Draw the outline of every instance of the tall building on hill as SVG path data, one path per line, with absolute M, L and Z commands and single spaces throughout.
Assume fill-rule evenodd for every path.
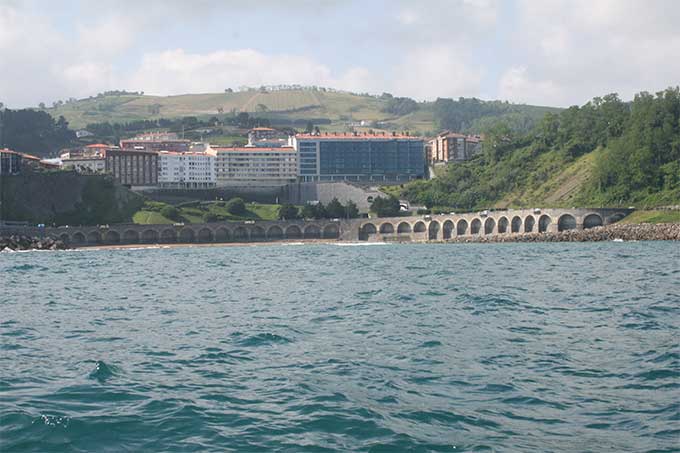
M 158 183 L 161 188 L 174 189 L 205 189 L 214 188 L 216 184 L 215 166 L 214 164 L 215 158 L 212 154 L 192 152 L 181 153 L 168 151 L 161 151 L 158 155 L 159 164 Z
M 285 133 L 276 129 L 265 127 L 255 127 L 248 132 L 248 146 L 261 147 L 283 147 L 288 145 L 288 135 Z
M 231 186 L 263 188 L 281 186 L 295 181 L 297 176 L 297 155 L 295 149 L 288 147 L 212 147 L 205 151 L 215 157 L 215 170 L 217 187 Z
M 423 138 L 396 134 L 324 133 L 322 134 L 298 134 L 290 139 L 298 154 L 298 163 L 300 182 L 331 181 L 386 182 L 405 181 L 425 177 L 425 154 Z
M 14 151 L 5 148 L 0 150 L 0 175 L 12 175 L 21 173 L 22 159 L 22 155 Z
M 191 143 L 189 140 L 181 139 L 174 133 L 150 133 L 139 135 L 133 138 L 120 140 L 120 148 L 128 150 L 167 151 L 182 152 L 186 152 L 190 151 Z
M 481 146 L 482 140 L 480 136 L 474 135 L 467 135 L 446 131 L 438 135 L 428 143 L 430 149 L 429 156 L 429 161 L 433 163 L 441 162 L 446 163 L 451 161 L 456 162 L 461 162 L 470 159 L 481 151 Z
M 113 176 L 115 180 L 124 185 L 133 186 L 156 186 L 158 183 L 158 153 L 151 151 L 130 149 L 126 150 L 110 149 L 105 152 L 105 171 Z

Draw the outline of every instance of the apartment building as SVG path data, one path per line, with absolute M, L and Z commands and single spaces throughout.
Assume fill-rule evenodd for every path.
M 162 151 L 158 153 L 158 165 L 159 169 L 158 178 L 158 184 L 161 188 L 172 189 L 207 189 L 216 187 L 215 160 L 215 156 L 207 153 L 191 152 L 182 153 L 169 151 Z
M 296 150 L 291 147 L 210 147 L 206 152 L 215 157 L 215 167 L 216 183 L 218 187 L 230 186 L 251 187 L 263 187 L 282 186 L 296 180 L 298 168 Z

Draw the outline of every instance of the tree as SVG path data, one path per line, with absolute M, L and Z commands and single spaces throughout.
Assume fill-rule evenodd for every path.
M 245 214 L 247 210 L 245 203 L 242 198 L 233 198 L 229 200 L 226 204 L 226 210 L 230 213 L 234 215 L 240 215 Z
M 281 220 L 289 220 L 298 219 L 300 214 L 298 209 L 296 206 L 289 204 L 284 204 L 279 207 L 278 218 Z
M 44 110 L 46 107 L 44 102 L 40 102 L 38 106 L 40 109 Z
M 309 203 L 306 203 L 302 208 L 300 214 L 302 218 L 307 219 L 311 219 L 315 218 L 316 214 L 316 210 L 314 205 Z
M 324 203 L 318 202 L 314 207 L 314 218 L 317 219 L 324 219 L 329 218 L 328 212 L 323 204 Z
M 310 134 L 314 132 L 314 124 L 310 121 L 308 121 L 306 125 L 305 132 L 305 133 Z
M 176 207 L 172 206 L 165 206 L 161 209 L 160 213 L 162 216 L 168 219 L 177 221 L 180 220 L 180 215 L 179 211 Z
M 228 88 L 223 91 L 226 93 L 233 93 L 233 89 L 232 88 Z
M 376 213 L 380 217 L 386 217 L 395 216 L 399 215 L 400 211 L 400 204 L 398 199 L 394 196 L 390 196 L 386 198 L 382 197 L 376 197 L 371 204 L 371 210 Z
M 326 212 L 329 218 L 341 218 L 345 217 L 345 209 L 343 205 L 339 201 L 337 198 L 333 198 L 326 207 Z
M 345 210 L 345 217 L 350 218 L 355 218 L 359 217 L 359 211 L 357 206 L 353 201 L 349 200 L 346 205 Z
M 258 106 L 256 107 L 257 111 L 262 112 L 267 112 L 268 110 L 267 106 L 264 104 L 260 104 L 262 103 L 256 105 Z
M 202 217 L 204 222 L 206 223 L 210 223 L 215 222 L 218 220 L 218 216 L 215 214 L 211 212 L 205 212 Z

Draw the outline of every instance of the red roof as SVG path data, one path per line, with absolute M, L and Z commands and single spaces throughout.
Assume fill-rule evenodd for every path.
M 101 143 L 99 144 L 95 144 L 87 145 L 86 148 L 97 148 L 106 149 L 111 147 L 111 145 L 101 144 Z
M 216 151 L 231 152 L 295 152 L 295 149 L 291 147 L 211 147 L 211 149 Z
M 402 134 L 382 133 L 376 133 L 372 134 L 366 133 L 361 133 L 331 132 L 325 132 L 320 134 L 296 134 L 296 138 L 300 139 L 323 140 L 382 140 L 402 139 L 419 140 L 424 140 L 420 137 Z

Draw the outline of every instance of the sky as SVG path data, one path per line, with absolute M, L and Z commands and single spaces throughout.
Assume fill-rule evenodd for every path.
M 594 97 L 616 92 L 627 101 L 640 91 L 656 92 L 680 84 L 680 0 L 305 0 L 95 0 L 0 0 L 0 102 L 11 108 L 27 107 L 72 97 L 82 98 L 108 90 L 142 91 L 159 95 L 214 92 L 245 86 L 289 84 L 314 85 L 375 94 L 386 92 L 419 100 L 433 100 L 439 97 L 474 97 L 540 105 L 560 106 L 581 105 Z

